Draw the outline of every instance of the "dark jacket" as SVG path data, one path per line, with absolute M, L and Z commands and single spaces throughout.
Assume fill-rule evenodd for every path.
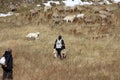
M 4 56 L 6 61 L 5 64 L 6 66 L 7 64 L 6 68 L 4 65 L 2 66 L 3 70 L 8 71 L 12 71 L 13 67 L 13 59 L 12 55 L 10 51 L 5 51 L 4 55 L 2 56 Z
M 63 38 L 61 42 L 62 44 L 62 48 L 60 49 L 65 49 L 65 44 Z M 54 44 L 54 49 L 56 49 L 56 48 L 57 38 Z

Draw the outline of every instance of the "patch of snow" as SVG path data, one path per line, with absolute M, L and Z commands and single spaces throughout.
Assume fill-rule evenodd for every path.
M 48 1 L 49 3 L 53 3 L 60 4 L 59 1 Z
M 50 3 L 42 3 L 46 6 L 51 6 Z
M 92 5 L 94 3 L 92 2 L 81 2 L 81 5 Z
M 95 3 L 91 2 L 83 2 L 80 0 L 65 0 L 61 2 L 65 3 L 65 6 L 70 6 L 70 7 L 78 5 L 91 5 Z M 51 6 L 50 3 L 53 3 L 60 4 L 59 1 L 49 1 L 46 3 L 42 3 L 46 6 Z M 101 5 L 105 3 L 108 4 L 112 4 L 107 0 L 102 1 L 104 2 L 99 2 L 100 5 L 101 3 Z M 116 3 L 120 2 L 120 0 L 111 0 L 115 3 Z
M 50 3 L 60 4 L 59 1 L 49 1 L 46 3 L 42 3 L 46 6 L 51 6 Z
M 64 0 L 66 1 L 62 1 L 64 2 L 66 6 L 70 6 L 83 5 L 90 5 L 94 3 L 90 2 L 83 2 L 80 0 L 73 0 L 75 1 L 69 0 Z
M 95 3 L 91 2 L 83 2 L 80 0 L 65 0 L 61 2 L 65 3 L 65 6 L 70 6 L 70 7 L 78 5 L 91 5 Z M 46 6 L 51 6 L 50 3 L 53 3 L 60 4 L 59 1 L 49 1 L 46 3 L 42 3 Z M 108 4 L 112 4 L 107 0 L 102 1 L 104 2 L 99 2 L 100 5 L 101 3 L 101 5 L 105 3 Z M 115 3 L 116 3 L 120 2 L 120 0 L 111 0 Z
M 5 17 L 13 15 L 13 13 L 11 12 L 6 13 L 8 14 L 0 13 L 0 17 Z
M 69 0 L 67 0 L 62 2 L 65 3 L 65 6 L 71 6 L 80 5 L 81 1 L 79 0 L 73 0 L 75 1 Z
M 111 0 L 115 3 L 119 3 L 120 1 L 120 0 Z

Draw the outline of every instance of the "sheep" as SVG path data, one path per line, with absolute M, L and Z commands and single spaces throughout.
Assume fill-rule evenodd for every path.
M 49 12 L 46 14 L 45 15 L 47 19 L 51 19 L 53 14 L 53 12 Z
M 17 11 L 17 10 L 16 6 L 11 4 L 9 7 L 10 9 L 10 11 L 15 12 L 13 11 Z
M 113 8 L 110 7 L 108 7 L 104 9 L 106 11 L 110 13 L 114 13 L 112 12 L 117 8 L 111 7 Z
M 105 15 L 100 14 L 99 17 L 100 15 L 101 21 L 101 25 L 111 24 L 112 22 L 109 17 L 108 17 Z
M 106 15 L 102 14 L 98 15 L 103 19 L 106 19 L 108 17 Z
M 85 17 L 84 21 L 87 25 L 89 23 L 90 25 L 90 23 L 94 24 L 96 22 L 95 19 L 89 18 L 87 18 Z
M 94 7 L 92 8 L 94 12 L 95 13 L 99 13 L 100 10 L 102 10 L 98 7 Z
M 52 14 L 52 18 L 58 18 L 59 16 L 57 12 L 55 12 Z
M 40 7 L 36 7 L 33 9 L 39 12 L 43 9 Z
M 59 24 L 62 20 L 61 14 L 60 16 L 58 13 L 54 12 L 52 16 L 52 18 L 54 22 L 55 25 L 56 23 Z
M 83 10 L 84 9 L 80 7 L 82 6 L 77 6 L 76 9 L 77 7 L 77 11 L 81 13 Z
M 44 6 L 44 16 L 47 16 L 48 12 L 52 10 L 52 6 Z
M 30 12 L 30 16 L 36 16 L 34 15 L 38 14 L 39 11 L 35 9 L 31 9 Z
M 27 35 L 26 36 L 27 39 L 34 39 L 32 40 L 40 39 L 38 38 L 40 33 L 38 32 L 33 32 L 35 33 L 30 33 Z
M 107 16 L 103 14 L 100 14 L 99 16 L 101 20 L 101 22 L 106 22 L 107 20 Z
M 62 22 L 62 20 L 58 18 L 54 18 L 53 20 L 53 24 L 61 24 Z
M 44 8 L 44 12 L 47 12 L 53 8 L 50 6 L 45 6 Z
M 110 13 L 106 11 L 99 11 L 99 13 L 107 16 L 107 17 L 111 17 L 111 13 Z
M 65 6 L 63 7 L 65 12 L 70 12 L 71 10 L 69 6 Z
M 80 18 L 84 18 L 84 14 L 77 14 L 77 16 L 75 17 Z
M 56 9 L 59 13 L 64 13 L 64 9 L 63 6 L 57 6 Z
M 77 14 L 75 20 L 73 20 L 79 22 L 77 23 L 82 23 L 84 19 L 84 14 Z
M 77 6 L 74 6 L 70 7 L 71 12 L 75 12 L 77 10 Z
M 65 19 L 62 19 L 68 23 L 69 22 L 71 22 L 72 23 L 76 17 L 76 15 L 69 15 L 63 18 Z

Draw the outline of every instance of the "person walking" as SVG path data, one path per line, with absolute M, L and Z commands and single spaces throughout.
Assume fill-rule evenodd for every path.
M 12 51 L 9 47 L 8 51 L 7 49 L 3 55 L 4 58 L 5 56 L 5 64 L 3 66 L 2 64 L 3 74 L 2 80 L 13 80 L 13 62 Z
M 54 52 L 56 50 L 57 52 L 57 56 L 61 59 L 62 59 L 61 52 L 61 51 L 65 49 L 65 45 L 64 40 L 63 40 L 61 35 L 59 35 L 54 44 Z

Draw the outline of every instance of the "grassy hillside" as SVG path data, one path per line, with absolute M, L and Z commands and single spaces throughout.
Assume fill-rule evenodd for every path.
M 38 17 L 33 19 L 33 21 L 29 23 L 26 19 L 26 16 L 22 14 L 20 16 L 16 17 L 15 16 L 4 18 L 0 18 L 0 56 L 1 54 L 1 57 L 5 50 L 9 47 L 13 49 L 14 67 L 14 80 L 120 80 L 120 50 L 120 20 L 119 16 L 120 12 L 120 9 L 115 9 L 117 10 L 113 13 L 115 14 L 117 18 L 117 22 L 113 25 L 109 26 L 104 26 L 102 27 L 107 27 L 108 34 L 109 36 L 97 39 L 92 39 L 92 34 L 87 33 L 87 29 L 89 29 L 89 26 L 97 27 L 101 27 L 103 26 L 93 25 L 86 25 L 82 24 L 82 29 L 84 33 L 80 34 L 75 34 L 69 33 L 69 29 L 73 29 L 75 28 L 80 29 L 81 25 L 77 23 L 71 23 L 67 24 L 65 23 L 61 25 L 57 25 L 52 28 L 51 27 L 52 23 L 47 21 L 38 24 L 37 26 L 36 22 L 38 19 Z M 62 60 L 56 59 L 54 59 L 52 54 L 53 50 L 53 45 L 55 40 L 60 33 L 65 41 L 67 54 L 68 54 L 66 59 Z M 25 35 L 29 33 L 30 32 L 35 32 L 37 31 L 41 32 L 40 33 L 40 37 L 39 39 L 34 41 L 30 41 L 25 38 Z M 0 69 L 0 77 L 2 77 L 2 69 Z

